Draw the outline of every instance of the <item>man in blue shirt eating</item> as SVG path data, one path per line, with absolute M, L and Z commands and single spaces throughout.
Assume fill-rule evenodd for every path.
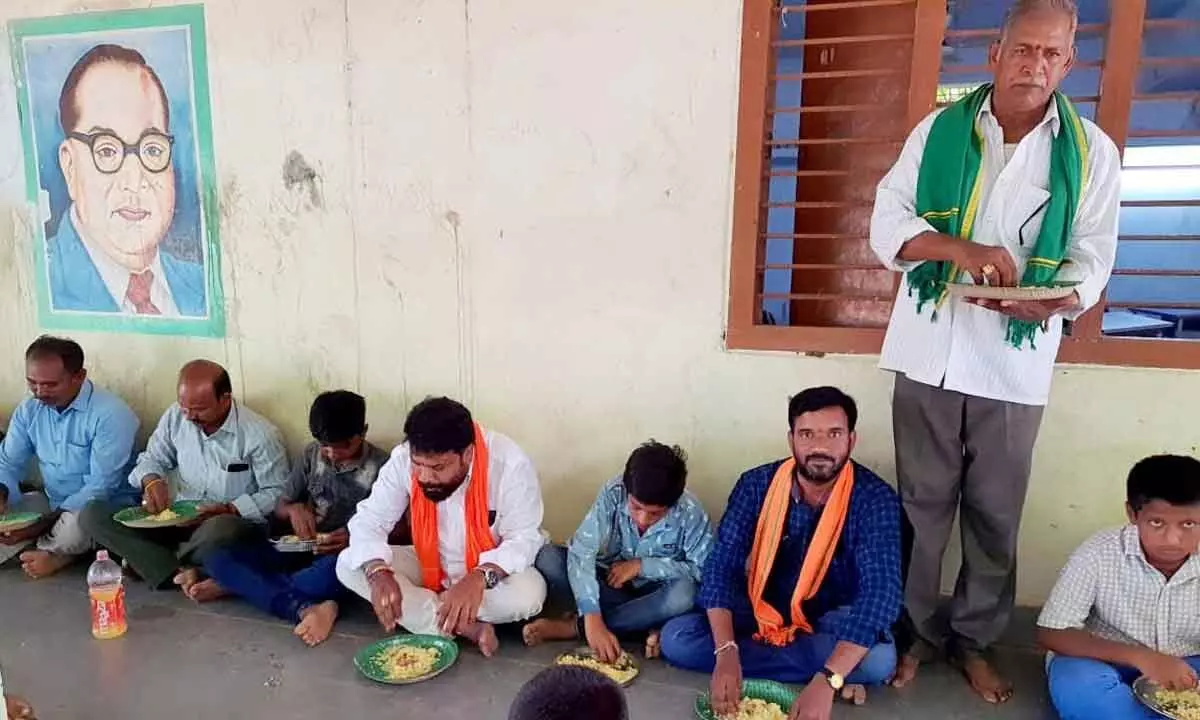
M 662 631 L 662 655 L 671 665 L 711 674 L 712 704 L 718 715 L 736 714 L 741 695 L 742 676 L 806 684 L 791 711 L 792 720 L 828 720 L 837 692 L 857 703 L 866 698 L 862 685 L 884 684 L 895 671 L 896 650 L 889 634 L 901 605 L 900 504 L 896 492 L 873 473 L 850 459 L 856 440 L 857 409 L 853 399 L 834 387 L 805 389 L 789 401 L 789 457 L 746 472 L 735 485 L 718 528 L 715 545 L 704 570 L 699 602 L 707 614 L 696 613 L 670 621 Z
M 547 581 L 549 604 L 578 611 L 562 619 L 542 618 L 524 628 L 525 643 L 532 646 L 547 640 L 569 640 L 583 636 L 600 661 L 615 662 L 622 652 L 617 636 L 648 632 L 647 656 L 657 655 L 659 629 L 667 621 L 692 610 L 701 570 L 713 544 L 709 517 L 698 500 L 685 489 L 687 470 L 682 450 L 651 441 L 633 451 L 622 475 L 607 482 L 567 547 L 550 545 L 542 548 L 535 565 Z
M 16 408 L 0 447 L 0 523 L 6 514 L 33 513 L 41 517 L 31 526 L 0 534 L 0 565 L 19 555 L 25 573 L 35 579 L 58 572 L 92 547 L 89 537 L 79 528 L 78 513 L 90 501 L 99 500 L 119 505 L 132 504 L 134 494 L 125 482 L 134 460 L 134 444 L 140 420 L 121 399 L 88 381 L 82 348 L 72 340 L 44 336 L 34 341 L 26 351 L 26 378 L 32 395 Z M 22 495 L 20 485 L 32 459 L 36 458 L 44 489 Z

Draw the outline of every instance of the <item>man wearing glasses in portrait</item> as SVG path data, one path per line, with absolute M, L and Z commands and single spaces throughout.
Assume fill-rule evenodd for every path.
M 104 43 L 85 52 L 68 73 L 59 98 L 59 119 L 63 135 L 57 154 L 70 202 L 47 249 L 51 307 L 57 311 L 82 311 L 171 318 L 207 316 L 205 274 L 201 263 L 175 256 L 162 247 L 175 214 L 177 188 L 168 98 L 162 81 L 138 51 Z

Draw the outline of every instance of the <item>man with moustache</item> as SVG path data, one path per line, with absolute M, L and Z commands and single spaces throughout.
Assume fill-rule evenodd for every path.
M 202 317 L 208 313 L 203 265 L 173 256 L 161 248 L 175 214 L 176 184 L 168 99 L 162 82 L 138 51 L 105 43 L 91 49 L 79 59 L 68 74 L 59 98 L 59 118 L 64 138 L 59 146 L 58 160 L 71 202 L 47 248 L 51 306 L 56 311 L 81 311 L 169 317 Z
M 546 593 L 545 581 L 532 565 L 544 542 L 540 529 L 544 511 L 538 478 L 530 460 L 511 439 L 476 424 L 467 408 L 452 399 L 441 397 L 424 400 L 411 410 L 404 424 L 405 442 L 395 450 L 349 524 L 350 545 L 338 558 L 338 576 L 344 586 L 370 601 L 386 632 L 400 626 L 412 633 L 467 637 L 489 658 L 499 649 L 494 625 L 525 620 L 541 612 Z M 387 538 L 406 510 L 410 511 L 413 546 L 392 547 Z
M 98 501 L 88 504 L 81 513 L 80 525 L 100 545 L 120 556 L 154 590 L 176 584 L 194 601 L 211 600 L 225 591 L 198 571 L 212 551 L 266 531 L 266 524 L 287 484 L 289 464 L 281 436 L 274 425 L 233 398 L 230 375 L 221 365 L 207 360 L 195 360 L 185 364 L 178 375 L 178 401 L 165 412 L 128 477 L 130 485 L 141 491 L 145 510 L 154 515 L 170 507 L 174 501 L 196 501 L 200 515 L 194 523 L 177 527 L 134 529 L 115 521 L 113 503 Z
M 808 684 L 791 707 L 790 720 L 829 719 L 836 695 L 860 704 L 865 700 L 865 685 L 883 685 L 894 673 L 897 653 L 889 630 L 899 615 L 901 602 L 900 503 L 895 491 L 871 471 L 849 459 L 856 443 L 857 408 L 854 400 L 835 387 L 805 389 L 789 401 L 789 457 L 745 472 L 735 485 L 718 528 L 716 542 L 703 571 L 699 605 L 706 610 L 669 621 L 662 631 L 662 655 L 669 663 L 688 670 L 712 673 L 711 693 L 714 710 L 721 716 L 736 714 L 744 677 Z

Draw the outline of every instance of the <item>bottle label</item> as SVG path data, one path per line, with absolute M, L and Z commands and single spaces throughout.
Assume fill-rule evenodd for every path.
M 123 632 L 126 621 L 126 614 L 124 598 L 124 587 L 119 586 L 115 589 L 92 590 L 89 594 L 91 603 L 93 634 L 100 636 Z

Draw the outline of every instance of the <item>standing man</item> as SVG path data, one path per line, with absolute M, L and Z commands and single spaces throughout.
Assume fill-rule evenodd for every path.
M 0 516 L 8 512 L 35 512 L 43 517 L 27 529 L 0 534 L 0 565 L 19 555 L 25 573 L 34 579 L 54 574 L 91 548 L 90 537 L 80 528 L 79 513 L 89 501 L 98 500 L 121 506 L 133 503 L 134 495 L 124 482 L 132 464 L 139 419 L 121 399 L 96 386 L 87 377 L 82 348 L 73 340 L 44 336 L 34 341 L 26 351 L 26 374 L 31 396 L 18 406 L 0 445 Z M 44 489 L 22 495 L 19 486 L 36 457 Z
M 413 633 L 468 637 L 489 658 L 499 649 L 494 624 L 513 623 L 539 614 L 546 596 L 546 582 L 532 565 L 544 542 L 540 529 L 544 510 L 538 479 L 531 460 L 511 439 L 476 425 L 467 407 L 445 397 L 425 399 L 411 410 L 404 423 L 405 443 L 395 449 L 369 494 L 349 523 L 349 547 L 338 558 L 337 576 L 346 587 L 371 602 L 384 629 L 391 633 L 398 625 Z M 388 539 L 400 518 L 411 508 L 413 546 L 393 547 Z
M 879 186 L 871 228 L 871 246 L 886 266 L 905 273 L 882 350 L 881 368 L 896 372 L 893 415 L 899 489 L 915 535 L 905 593 L 907 612 L 917 639 L 896 673 L 898 687 L 912 680 L 919 665 L 945 646 L 976 692 L 990 703 L 1006 702 L 1012 686 L 999 676 L 985 653 L 1007 627 L 1014 602 L 1018 529 L 1031 468 L 1032 455 L 1065 319 L 1075 319 L 1098 302 L 1110 274 L 1116 250 L 1120 162 L 1115 145 L 1056 89 L 1075 62 L 1076 7 L 1074 0 L 1016 0 L 988 57 L 995 79 L 952 106 L 925 119 L 911 134 L 898 160 Z M 978 284 L 1043 286 L 1075 282 L 1073 293 L 1060 301 L 963 303 L 946 297 L 946 284 L 968 279 Z M 956 511 L 961 506 L 963 559 L 946 628 L 934 621 L 941 585 L 940 567 Z
M 121 556 L 153 590 L 163 587 L 172 581 L 194 600 L 209 599 L 223 591 L 210 579 L 202 579 L 196 569 L 213 550 L 238 541 L 254 531 L 263 532 L 288 479 L 288 462 L 281 435 L 271 423 L 233 398 L 230 376 L 223 367 L 206 359 L 188 362 L 179 372 L 178 401 L 165 412 L 127 480 L 143 494 L 143 505 L 152 515 L 166 509 L 176 500 L 199 501 L 199 523 L 175 528 L 129 529 L 112 518 L 115 508 L 109 503 L 94 500 L 81 512 L 81 525 L 96 542 Z

